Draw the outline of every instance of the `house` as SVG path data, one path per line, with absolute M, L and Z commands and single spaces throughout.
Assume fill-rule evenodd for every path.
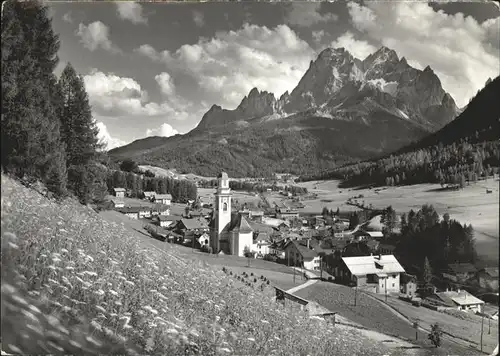
M 170 208 L 168 205 L 160 204 L 154 204 L 151 209 L 151 214 L 152 216 L 156 216 L 160 215 L 162 216 L 166 216 L 170 215 Z
M 156 194 L 153 198 L 153 202 L 167 205 L 171 205 L 172 197 L 170 194 Z
M 477 270 L 472 264 L 468 263 L 459 263 L 455 264 L 448 264 L 448 270 L 442 273 L 443 277 L 449 280 L 456 282 L 464 282 L 475 276 L 477 272 Z
M 298 210 L 292 209 L 290 209 L 286 207 L 277 207 L 276 212 L 276 217 L 277 219 L 286 220 L 291 220 L 299 218 L 299 215 Z
M 254 233 L 254 239 L 253 244 L 251 250 L 255 252 L 256 252 L 257 255 L 263 256 L 269 254 L 270 238 L 267 232 L 258 232 Z
M 139 211 L 140 211 L 139 207 L 124 207 L 122 208 L 117 208 L 116 210 L 121 213 L 125 215 L 130 218 L 135 219 L 139 219 Z
M 264 212 L 261 210 L 250 210 L 249 218 L 254 221 L 261 222 L 262 222 L 263 216 L 264 216 Z
M 209 247 L 210 245 L 210 236 L 209 234 L 205 232 L 197 238 L 197 240 L 201 248 L 205 247 L 203 246 Z
M 119 198 L 123 198 L 125 197 L 126 189 L 124 188 L 114 188 L 114 192 L 116 197 Z
M 169 227 L 173 226 L 174 224 L 177 220 L 176 218 L 172 216 L 167 216 L 159 215 L 155 218 L 159 226 L 168 228 Z
M 451 304 L 455 306 L 458 310 L 465 311 L 482 312 L 482 309 L 485 303 L 480 299 L 467 292 L 468 291 L 458 289 L 457 291 L 453 291 L 439 292 L 434 294 L 445 303 L 449 305 Z
M 339 266 L 335 268 L 335 279 L 347 284 L 353 284 L 358 287 L 377 293 L 399 293 L 400 289 L 400 274 L 405 272 L 404 269 L 393 255 L 373 255 L 371 256 L 347 257 L 341 257 L 342 262 Z
M 204 233 L 209 231 L 209 228 L 207 224 L 204 220 L 200 219 L 185 219 L 185 218 L 180 220 L 178 226 L 178 230 L 180 230 L 184 232 L 184 236 L 185 238 L 189 238 L 193 235 L 200 235 Z
M 151 213 L 151 207 L 147 206 L 140 206 L 138 207 L 139 213 L 139 218 L 149 218 L 152 216 Z
M 380 243 L 378 247 L 378 253 L 384 255 L 393 255 L 396 248 L 396 246 L 389 244 Z
M 156 194 L 156 192 L 154 191 L 145 191 L 144 193 L 143 191 L 144 200 L 148 200 L 151 201 Z
M 411 275 L 407 273 L 401 273 L 400 277 L 400 281 L 401 293 L 402 293 L 410 297 L 414 297 L 416 295 L 417 287 L 417 280 L 416 276 Z
M 285 259 L 293 266 L 299 266 L 309 270 L 319 270 L 320 261 L 320 257 L 316 251 L 310 247 L 310 240 L 304 241 L 297 241 L 293 240 L 293 241 L 288 242 L 284 249 L 285 253 Z
M 124 205 L 124 201 L 120 199 L 111 199 L 111 204 L 112 208 L 122 208 L 126 205 Z
M 480 287 L 491 291 L 498 292 L 499 286 L 498 280 L 499 274 L 498 267 L 494 268 L 487 267 L 479 270 L 476 276 L 478 284 L 480 285 Z

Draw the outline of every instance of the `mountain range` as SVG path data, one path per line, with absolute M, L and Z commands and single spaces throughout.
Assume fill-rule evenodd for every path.
M 344 48 L 329 48 L 322 51 L 315 60 L 310 62 L 309 68 L 294 89 L 276 98 L 274 94 L 253 88 L 236 109 L 229 111 L 214 104 L 203 116 L 197 127 L 187 134 L 167 138 L 159 137 L 149 137 L 109 151 L 110 155 L 115 160 L 130 158 L 142 164 L 149 164 L 212 177 L 223 168 L 233 177 L 254 176 L 266 176 L 278 171 L 302 174 L 324 171 L 353 160 L 364 160 L 392 152 L 438 130 L 453 120 L 460 112 L 452 97 L 443 90 L 440 80 L 428 65 L 423 71 L 410 66 L 405 58 L 399 58 L 394 50 L 383 47 L 362 61 L 354 57 Z

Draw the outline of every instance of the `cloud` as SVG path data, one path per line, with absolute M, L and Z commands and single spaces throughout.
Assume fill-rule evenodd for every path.
M 334 48 L 338 48 L 343 47 L 348 51 L 355 57 L 359 59 L 363 60 L 369 55 L 375 52 L 377 48 L 365 41 L 359 40 L 354 39 L 354 35 L 349 31 L 347 31 L 330 44 L 330 47 Z
M 193 95 L 193 100 L 219 104 L 229 109 L 235 108 L 249 91 L 254 87 L 272 92 L 279 95 L 294 88 L 307 69 L 310 61 L 314 55 L 313 49 L 286 25 L 280 25 L 272 29 L 246 24 L 236 31 L 220 32 L 210 39 L 201 39 L 195 44 L 182 46 L 173 53 L 166 51 L 158 52 L 150 46 L 143 46 L 137 52 L 162 61 L 174 78 L 178 75 L 187 75 L 197 84 L 197 88 L 190 88 L 185 95 Z
M 161 74 L 155 76 L 155 79 L 160 87 L 162 93 L 169 96 L 174 94 L 175 92 L 175 86 L 170 75 L 166 72 L 162 72 Z
M 164 101 L 158 103 L 149 100 L 148 93 L 143 89 L 139 83 L 132 78 L 118 76 L 112 73 L 107 74 L 93 69 L 91 73 L 83 77 L 86 89 L 93 112 L 97 116 L 105 118 L 132 118 L 143 119 L 146 117 L 150 118 L 167 117 L 173 120 L 185 120 L 191 118 L 193 113 L 200 114 L 193 106 L 191 102 L 178 96 L 174 95 L 174 87 L 167 87 L 170 80 L 168 73 L 162 73 L 155 77 L 162 90 L 167 91 L 171 90 L 170 96 L 166 97 Z
M 70 11 L 66 13 L 65 13 L 62 18 L 64 22 L 71 23 L 73 23 L 73 20 L 71 15 L 71 11 Z
M 290 12 L 286 15 L 285 21 L 287 24 L 294 25 L 302 27 L 309 27 L 316 24 L 324 22 L 335 21 L 339 18 L 337 15 L 330 13 L 324 14 L 320 14 L 319 11 L 321 6 L 320 2 L 298 2 L 291 4 L 290 8 L 291 8 Z
M 460 13 L 449 15 L 441 11 L 435 12 L 427 3 L 419 2 L 400 2 L 386 3 L 365 2 L 364 6 L 354 3 L 349 3 L 348 7 L 352 23 L 359 31 L 363 32 L 373 39 L 394 50 L 401 56 L 405 56 L 410 64 L 423 68 L 428 65 L 435 71 L 442 83 L 444 89 L 451 94 L 459 106 L 464 106 L 475 93 L 482 88 L 489 77 L 497 77 L 500 72 L 499 28 L 500 18 L 492 19 L 479 24 L 473 17 L 465 17 Z
M 98 139 L 105 144 L 106 150 L 111 150 L 111 149 L 125 145 L 127 142 L 120 139 L 114 138 L 111 136 L 108 130 L 106 125 L 102 122 L 96 122 L 96 125 L 98 129 Z
M 157 136 L 168 137 L 173 136 L 177 134 L 179 134 L 179 132 L 170 125 L 166 123 L 163 123 L 160 127 L 153 129 L 147 129 L 146 134 L 146 136 Z
M 97 21 L 85 26 L 84 24 L 80 23 L 76 34 L 80 37 L 80 41 L 84 46 L 86 48 L 93 52 L 100 48 L 112 53 L 121 53 L 121 50 L 117 46 L 113 44 L 109 38 L 109 29 L 106 25 L 99 21 Z
M 195 23 L 197 27 L 203 27 L 205 22 L 203 13 L 202 13 L 198 11 L 193 11 L 193 20 Z
M 132 22 L 134 24 L 147 24 L 147 19 L 143 16 L 142 11 L 142 7 L 139 3 L 126 1 L 121 2 L 116 2 L 119 17 L 123 20 L 127 20 Z
M 321 41 L 325 34 L 325 31 L 323 30 L 319 30 L 321 31 L 313 31 L 312 34 L 313 41 L 317 44 L 321 43 Z
M 159 61 L 161 59 L 159 54 L 152 46 L 148 44 L 144 44 L 134 50 L 134 52 L 140 54 L 149 58 L 155 61 Z

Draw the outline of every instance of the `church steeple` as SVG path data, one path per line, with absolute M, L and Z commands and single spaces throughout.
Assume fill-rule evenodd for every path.
M 215 253 L 218 253 L 220 249 L 220 245 L 219 241 L 222 233 L 224 229 L 230 225 L 231 221 L 231 198 L 232 194 L 229 185 L 229 179 L 227 173 L 221 172 L 218 176 L 218 184 L 217 189 L 215 195 L 214 226 L 213 237 L 213 248 Z

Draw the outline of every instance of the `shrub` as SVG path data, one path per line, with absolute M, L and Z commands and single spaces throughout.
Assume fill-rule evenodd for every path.
M 440 346 L 441 344 L 441 339 L 442 331 L 438 324 L 439 323 L 436 323 L 432 325 L 432 327 L 431 331 L 428 336 L 428 337 L 431 342 L 436 348 Z
M 251 276 L 253 276 L 254 275 L 252 271 L 250 275 Z
M 270 281 L 268 279 L 266 283 L 268 286 L 270 283 Z
M 257 278 L 254 278 L 254 282 L 256 283 L 257 282 Z

